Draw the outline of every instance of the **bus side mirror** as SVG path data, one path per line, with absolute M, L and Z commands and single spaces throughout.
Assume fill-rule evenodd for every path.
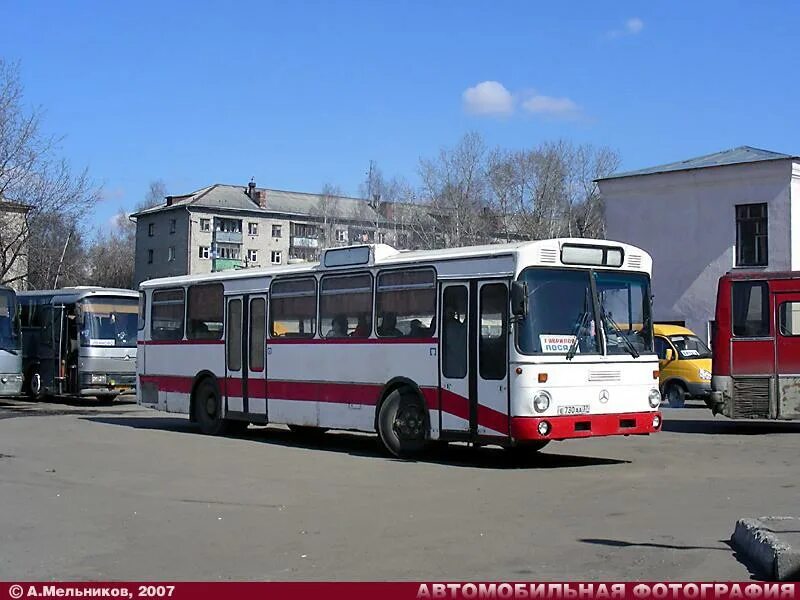
M 527 283 L 518 281 L 513 281 L 511 289 L 511 308 L 512 314 L 519 317 L 523 317 L 527 316 L 528 310 L 528 292 Z
M 670 362 L 674 360 L 674 354 L 672 349 L 666 349 L 665 352 L 665 361 Z

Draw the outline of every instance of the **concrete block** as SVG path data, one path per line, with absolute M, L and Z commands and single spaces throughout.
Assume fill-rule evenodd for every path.
M 764 516 L 757 518 L 745 518 L 737 521 L 732 538 L 733 546 L 750 560 L 755 568 L 766 578 L 780 581 L 800 579 L 800 519 L 794 517 Z

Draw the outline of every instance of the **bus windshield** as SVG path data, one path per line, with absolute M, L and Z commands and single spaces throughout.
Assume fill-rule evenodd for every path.
M 589 276 L 589 271 L 572 269 L 540 269 L 528 268 L 519 278 L 527 283 L 529 302 L 529 314 L 520 324 L 518 330 L 518 344 L 521 352 L 527 354 L 567 354 L 571 352 L 595 354 L 599 353 L 599 342 Z
M 643 274 L 564 269 L 541 269 L 529 268 L 522 273 L 520 280 L 527 283 L 530 313 L 519 323 L 517 340 L 520 351 L 525 354 L 564 354 L 569 358 L 575 354 L 598 354 L 600 350 L 600 330 L 604 335 L 607 354 L 630 354 L 635 356 L 652 352 L 652 328 L 648 277 Z M 594 276 L 597 295 L 596 304 L 601 314 L 596 314 L 589 273 Z
M 5 289 L 0 291 L 0 350 L 16 353 L 20 350 L 21 346 L 20 323 L 18 315 L 16 296 L 14 292 L 10 290 Z
M 645 274 L 596 271 L 594 275 L 606 340 L 607 354 L 652 353 L 652 326 L 650 304 L 649 279 Z
M 87 298 L 81 304 L 81 311 L 82 315 L 80 332 L 81 346 L 88 347 L 136 347 L 137 336 L 138 302 L 137 298 Z

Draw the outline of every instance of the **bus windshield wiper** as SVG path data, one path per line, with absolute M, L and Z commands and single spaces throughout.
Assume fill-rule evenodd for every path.
M 632 357 L 637 359 L 640 355 L 639 353 L 627 337 L 628 336 L 624 335 L 619 327 L 608 312 L 606 312 L 605 308 L 601 306 L 601 313 L 604 319 L 611 327 L 618 337 L 622 339 Z
M 589 315 L 589 310 L 587 307 L 582 314 L 574 330 L 572 335 L 574 339 L 566 354 L 566 359 L 571 361 L 574 357 L 579 347 L 579 337 L 580 331 L 584 328 Z

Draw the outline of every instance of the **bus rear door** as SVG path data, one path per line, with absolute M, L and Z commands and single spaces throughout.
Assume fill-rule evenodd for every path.
M 777 415 L 777 419 L 800 419 L 800 291 L 791 293 L 779 293 L 774 295 L 777 327 L 776 344 Z

